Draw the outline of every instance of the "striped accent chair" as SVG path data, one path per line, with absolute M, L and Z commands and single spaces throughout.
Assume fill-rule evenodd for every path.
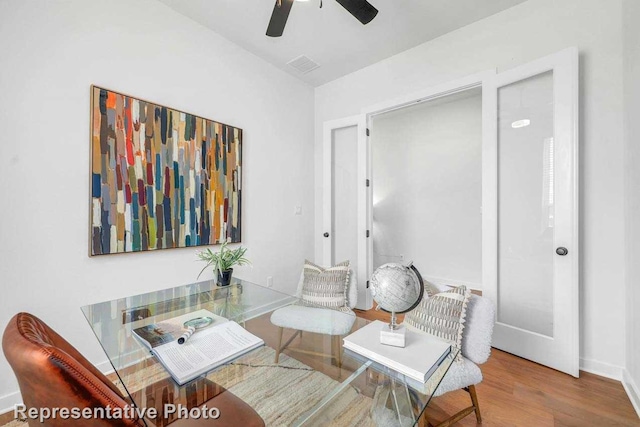
M 475 413 L 477 423 L 481 423 L 482 419 L 475 386 L 484 380 L 479 366 L 487 361 L 490 355 L 493 329 L 495 321 L 495 309 L 493 304 L 489 299 L 476 295 L 470 295 L 466 307 L 466 313 L 464 321 L 464 327 L 461 332 L 460 358 L 454 362 L 434 393 L 434 397 L 440 396 L 446 393 L 458 390 L 464 390 L 471 397 L 471 405 L 461 410 L 446 420 L 435 424 L 435 427 L 447 427 L 456 423 L 470 414 Z M 412 317 L 410 312 L 405 318 L 404 325 L 410 330 L 420 333 L 427 333 L 423 329 L 412 326 L 411 322 L 407 322 L 407 317 Z M 452 292 L 452 287 L 437 285 L 433 285 L 440 296 Z M 423 415 L 420 426 L 434 426 L 427 417 L 428 408 Z

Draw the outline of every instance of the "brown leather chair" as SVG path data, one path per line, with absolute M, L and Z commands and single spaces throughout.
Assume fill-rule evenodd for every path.
M 4 333 L 2 343 L 3 351 L 17 378 L 24 403 L 29 408 L 93 408 L 98 407 L 123 408 L 129 403 L 114 384 L 81 355 L 76 349 L 38 318 L 27 313 L 19 313 L 11 319 Z M 230 392 L 217 385 L 217 395 L 205 404 L 210 408 L 215 407 L 220 410 L 220 419 L 180 419 L 170 424 L 175 427 L 208 425 L 217 427 L 230 426 L 264 427 L 264 423 L 260 416 L 249 406 Z M 74 420 L 58 418 L 47 420 L 42 424 L 37 420 L 29 420 L 30 427 L 40 426 L 59 427 L 72 425 L 85 426 L 145 426 L 144 421 L 138 418 L 117 420 L 109 419 Z

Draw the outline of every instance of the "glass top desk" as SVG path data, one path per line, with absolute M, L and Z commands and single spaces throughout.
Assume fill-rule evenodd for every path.
M 229 287 L 218 287 L 212 280 L 86 306 L 81 309 L 115 370 L 115 384 L 132 404 L 140 408 L 155 407 L 161 415 L 165 404 L 193 407 L 205 404 L 216 385 L 222 386 L 243 400 L 256 410 L 268 426 L 321 426 L 332 425 L 411 426 L 416 424 L 429 402 L 433 393 L 450 367 L 455 354 L 446 359 L 433 374 L 425 385 L 412 383 L 411 379 L 338 346 L 338 351 L 345 353 L 340 368 L 330 357 L 321 357 L 316 354 L 333 354 L 337 342 L 329 336 L 305 333 L 295 337 L 289 345 L 303 351 L 291 352 L 285 349 L 275 364 L 275 349 L 279 344 L 279 328 L 270 323 L 271 311 L 298 302 L 297 298 L 243 280 L 235 279 Z M 241 356 L 182 386 L 175 383 L 165 369 L 133 335 L 132 329 L 200 310 L 205 309 L 236 322 L 265 341 L 265 345 Z M 167 426 L 175 419 L 161 416 L 144 421 L 149 426 Z M 356 317 L 352 331 L 368 324 L 367 320 Z

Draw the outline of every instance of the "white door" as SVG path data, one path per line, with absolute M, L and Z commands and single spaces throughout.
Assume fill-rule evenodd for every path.
M 371 296 L 367 288 L 368 272 L 368 263 L 366 253 L 368 235 L 367 231 L 368 193 L 366 184 L 368 178 L 367 157 L 366 115 L 357 115 L 324 123 L 323 132 L 323 253 L 322 265 L 330 266 L 348 259 L 358 287 L 358 297 L 357 308 L 368 309 L 372 306 Z
M 578 176 L 578 51 L 572 48 L 495 75 L 483 89 L 484 107 L 484 122 L 490 136 L 483 143 L 483 280 L 484 294 L 496 303 L 496 322 L 493 341 L 495 347 L 577 377 L 579 373 Z

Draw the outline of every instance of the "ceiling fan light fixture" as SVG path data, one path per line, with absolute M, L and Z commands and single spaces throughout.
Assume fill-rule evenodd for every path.
M 267 30 L 266 35 L 270 37 L 278 37 L 282 36 L 291 9 L 294 2 L 305 2 L 310 0 L 276 0 L 275 4 Z M 377 16 L 378 10 L 374 7 L 366 0 L 335 0 L 343 7 L 354 17 L 364 25 L 367 24 Z M 322 0 L 320 0 L 320 8 L 322 8 Z

